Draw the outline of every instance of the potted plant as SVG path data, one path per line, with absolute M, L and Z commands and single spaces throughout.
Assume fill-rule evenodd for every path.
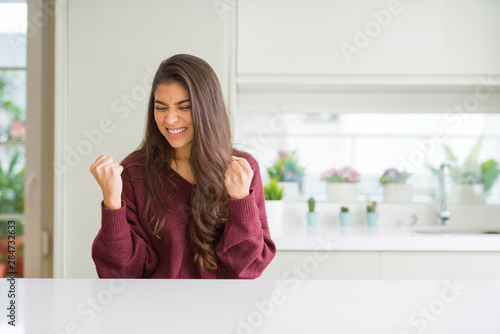
M 283 194 L 283 188 L 278 185 L 278 179 L 274 178 L 271 178 L 268 184 L 263 187 L 265 198 L 265 203 L 266 215 L 268 219 L 268 225 L 281 225 L 284 207 Z
M 478 204 L 482 203 L 485 197 L 489 192 L 496 181 L 500 173 L 498 167 L 498 163 L 494 160 L 490 159 L 482 163 L 478 163 L 478 158 L 484 136 L 480 136 L 477 142 L 473 147 L 463 164 L 459 164 L 457 158 L 450 147 L 444 143 L 444 147 L 448 160 L 454 162 L 455 166 L 449 167 L 450 175 L 454 183 L 453 184 L 451 190 L 450 202 L 457 204 Z M 437 177 L 439 173 L 439 169 L 431 166 L 427 165 Z
M 412 175 L 406 172 L 401 172 L 394 168 L 390 168 L 385 170 L 379 181 L 383 188 L 383 198 L 384 202 L 397 203 L 411 203 L 413 195 L 413 189 L 412 185 L 406 184 L 407 179 Z
M 458 160 L 448 145 L 444 144 L 445 151 L 449 160 L 455 162 L 455 167 L 449 167 L 450 175 L 454 182 L 452 186 L 450 199 L 451 203 L 464 204 L 481 204 L 484 194 L 484 185 L 482 181 L 481 168 L 477 160 L 482 143 L 483 136 L 481 136 L 470 152 L 463 165 L 458 165 Z
M 333 168 L 324 172 L 321 176 L 321 180 L 326 181 L 326 193 L 327 201 L 343 203 L 351 203 L 356 201 L 357 183 L 360 179 L 360 174 L 355 170 L 349 167 L 345 167 L 338 170 Z
M 310 197 L 308 201 L 309 211 L 307 214 L 307 219 L 308 225 L 318 225 L 319 220 L 319 216 L 317 212 L 315 212 L 315 201 L 313 197 Z
M 497 179 L 500 174 L 500 170 L 498 167 L 498 162 L 492 159 L 489 159 L 481 164 L 481 171 L 482 179 L 484 186 L 484 196 L 483 201 L 490 192 L 492 187 L 495 183 Z
M 0 212 L 12 214 L 24 214 L 24 195 L 25 167 L 18 171 L 19 164 L 18 161 L 20 157 L 20 151 L 16 151 L 13 155 L 8 164 L 7 169 L 0 165 L 0 194 L 8 194 L 8 196 L 2 196 L 2 200 L 0 202 Z
M 339 216 L 340 225 L 343 226 L 349 226 L 351 223 L 351 214 L 348 207 L 342 206 L 340 211 Z
M 368 227 L 369 226 L 376 226 L 378 221 L 378 214 L 376 211 L 376 207 L 377 205 L 375 201 L 372 201 L 371 203 L 367 205 L 366 219 Z
M 284 188 L 283 200 L 289 202 L 293 202 L 298 199 L 301 188 L 302 179 L 305 172 L 305 167 L 301 167 L 298 162 L 298 160 L 295 156 L 295 151 L 290 152 L 280 151 L 277 159 L 271 167 L 267 168 L 268 173 L 270 178 L 277 178 L 280 186 Z

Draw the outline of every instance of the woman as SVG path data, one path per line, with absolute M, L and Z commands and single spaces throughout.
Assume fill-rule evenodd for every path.
M 102 212 L 102 226 L 92 245 L 92 256 L 99 278 L 257 278 L 275 256 L 276 248 L 270 237 L 265 210 L 264 197 L 258 163 L 250 154 L 233 149 L 231 132 L 217 76 L 209 64 L 195 56 L 178 54 L 162 62 L 154 78 L 150 95 L 145 136 L 139 148 L 128 156 L 119 164 L 110 157 L 100 156 L 89 168 L 103 191 Z

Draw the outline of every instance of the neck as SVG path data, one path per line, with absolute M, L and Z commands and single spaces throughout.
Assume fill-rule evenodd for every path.
M 184 146 L 183 148 L 177 149 L 175 149 L 175 161 L 179 163 L 184 163 L 189 162 L 190 154 L 190 147 L 185 148 Z

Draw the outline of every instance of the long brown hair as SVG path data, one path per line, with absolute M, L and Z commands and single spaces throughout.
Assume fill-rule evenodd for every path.
M 145 155 L 145 181 L 147 185 L 148 195 L 144 218 L 150 225 L 150 231 L 154 237 L 160 238 L 167 217 L 166 206 L 175 195 L 177 188 L 175 184 L 167 175 L 176 152 L 159 130 L 155 121 L 154 110 L 154 97 L 158 84 L 177 82 L 189 92 L 194 134 L 189 161 L 191 169 L 196 181 L 191 193 L 191 206 L 186 213 L 191 238 L 195 251 L 194 259 L 203 269 L 214 270 L 219 269 L 215 248 L 221 236 L 228 214 L 227 190 L 225 186 L 225 172 L 231 161 L 232 147 L 232 139 L 229 120 L 226 111 L 218 78 L 209 64 L 200 58 L 186 54 L 177 54 L 163 61 L 160 65 L 153 80 L 149 101 L 145 133 L 142 143 L 134 153 L 141 153 Z M 163 178 L 167 180 L 172 190 L 167 198 L 160 198 L 162 182 L 157 182 Z M 152 200 L 156 209 L 162 207 L 164 214 L 161 218 L 156 211 L 148 221 L 148 211 Z

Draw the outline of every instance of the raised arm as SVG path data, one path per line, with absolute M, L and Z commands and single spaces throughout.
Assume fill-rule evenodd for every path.
M 101 227 L 92 245 L 92 257 L 96 267 L 97 273 L 100 278 L 135 278 L 150 277 L 157 267 L 158 259 L 149 239 L 139 222 L 136 204 L 133 198 L 133 191 L 131 181 L 121 177 L 122 168 L 117 168 L 111 164 L 106 165 L 102 160 L 99 165 L 99 157 L 90 169 L 103 189 L 103 194 L 110 189 L 102 186 L 104 184 L 117 184 L 118 180 L 109 181 L 113 176 L 111 168 L 119 170 L 121 198 L 121 203 L 118 207 L 116 198 L 104 195 L 104 199 L 101 203 L 101 210 L 102 216 Z M 112 208 L 106 207 L 111 202 Z M 108 181 L 104 180 L 108 176 Z
M 216 248 L 216 253 L 219 259 L 220 269 L 219 278 L 232 278 L 253 279 L 259 277 L 274 257 L 276 253 L 276 248 L 274 243 L 271 239 L 265 211 L 265 201 L 259 167 L 258 163 L 254 160 L 252 162 L 253 177 L 251 182 L 248 196 L 240 199 L 233 199 L 228 196 L 229 206 L 229 210 L 228 219 L 223 233 Z

